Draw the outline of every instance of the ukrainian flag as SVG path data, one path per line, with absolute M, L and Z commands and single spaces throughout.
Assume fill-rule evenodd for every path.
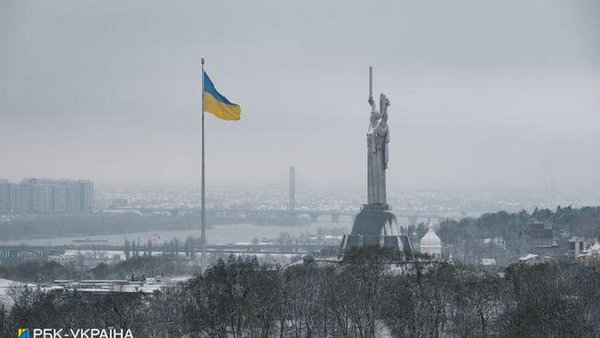
M 239 120 L 241 112 L 240 106 L 231 102 L 217 91 L 213 83 L 205 71 L 204 74 L 204 90 L 203 94 L 204 104 L 204 110 L 209 112 L 221 119 L 226 120 Z

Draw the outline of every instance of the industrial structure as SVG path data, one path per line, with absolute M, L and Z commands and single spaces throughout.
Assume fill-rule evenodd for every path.
M 289 180 L 290 180 L 289 185 L 289 212 L 293 214 L 295 211 L 295 167 L 291 165 L 290 169 Z

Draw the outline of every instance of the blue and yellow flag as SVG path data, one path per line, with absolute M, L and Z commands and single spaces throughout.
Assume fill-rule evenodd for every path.
M 231 102 L 217 91 L 213 83 L 206 73 L 204 71 L 204 90 L 203 94 L 204 102 L 204 110 L 209 112 L 221 119 L 226 120 L 239 120 L 241 112 L 240 106 Z

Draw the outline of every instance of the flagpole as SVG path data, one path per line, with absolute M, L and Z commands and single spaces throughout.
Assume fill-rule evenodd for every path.
M 201 182 L 201 268 L 202 274 L 206 267 L 206 229 L 205 206 L 205 128 L 204 95 L 205 84 L 204 81 L 205 77 L 204 70 L 204 59 L 202 56 L 201 60 L 202 68 L 202 166 L 201 173 L 202 177 Z

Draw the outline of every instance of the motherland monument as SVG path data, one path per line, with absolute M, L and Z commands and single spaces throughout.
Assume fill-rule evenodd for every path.
M 408 256 L 412 255 L 410 243 L 407 236 L 401 234 L 395 216 L 387 203 L 386 188 L 386 171 L 388 167 L 389 151 L 388 146 L 389 142 L 388 109 L 390 102 L 383 92 L 380 95 L 378 112 L 372 93 L 372 67 L 369 67 L 369 95 L 368 102 L 371 107 L 370 121 L 367 133 L 367 204 L 363 204 L 360 212 L 355 219 L 351 234 L 344 236 L 341 247 L 343 251 L 358 247 L 370 245 L 379 245 L 403 252 Z

